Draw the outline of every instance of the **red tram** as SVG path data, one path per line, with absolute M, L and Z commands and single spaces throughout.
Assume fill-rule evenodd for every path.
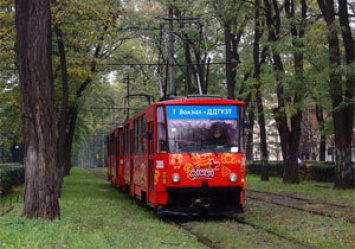
M 242 212 L 243 208 L 246 185 L 246 181 L 244 129 L 244 102 L 211 96 L 189 96 L 182 98 L 177 98 L 158 102 L 141 111 L 110 132 L 108 136 L 108 180 L 117 187 L 128 192 L 156 210 L 159 215 L 167 214 L 184 215 L 219 214 L 233 212 Z M 215 144 L 212 138 L 215 127 L 219 128 L 219 139 Z

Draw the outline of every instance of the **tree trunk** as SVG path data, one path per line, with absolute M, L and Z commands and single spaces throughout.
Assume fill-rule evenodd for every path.
M 266 134 L 265 119 L 263 107 L 261 94 L 260 89 L 260 83 L 258 83 L 258 85 L 256 93 L 256 97 L 258 114 L 258 121 L 260 132 L 260 146 L 262 165 L 263 165 L 262 169 L 261 180 L 264 181 L 269 181 L 268 158 L 267 141 Z
M 192 75 L 194 70 L 193 69 L 191 56 L 189 43 L 187 42 L 189 38 L 188 37 L 185 33 L 185 42 L 184 47 L 185 61 L 187 65 L 186 68 L 186 75 L 185 73 L 186 84 L 187 90 L 186 88 L 187 95 L 189 94 L 193 94 L 195 90 L 192 83 Z
M 59 51 L 61 69 L 62 83 L 62 102 L 57 127 L 58 127 L 57 150 L 57 158 L 58 176 L 58 180 L 59 196 L 61 196 L 61 192 L 64 175 L 65 161 L 65 156 L 66 140 L 65 131 L 67 123 L 68 114 L 69 96 L 68 76 L 66 56 L 64 43 L 61 30 L 57 23 L 54 27 L 57 38 L 58 49 Z
M 246 152 L 246 160 L 253 160 L 253 130 L 255 117 L 254 112 L 253 110 L 249 111 L 248 110 L 249 125 L 247 128 L 247 135 Z
M 233 46 L 232 45 L 234 36 L 232 35 L 231 30 L 231 22 L 225 22 L 224 27 L 225 40 L 226 58 L 226 74 L 227 88 L 228 96 L 227 94 L 228 99 L 235 99 L 234 91 L 235 89 L 235 84 L 236 66 L 232 59 L 232 50 Z
M 352 169 L 351 152 L 351 134 L 349 138 L 349 131 L 348 123 L 350 123 L 349 117 L 353 119 L 353 114 L 351 115 L 350 111 L 352 108 L 352 113 L 354 113 L 354 108 L 349 107 L 347 108 L 342 108 L 338 110 L 333 111 L 333 115 L 335 130 L 335 140 L 336 148 L 335 152 L 336 160 L 335 179 L 335 183 L 334 187 L 341 189 L 354 188 L 355 181 L 354 180 L 354 169 Z
M 224 22 L 225 47 L 226 53 L 226 76 L 228 96 L 226 96 L 230 99 L 235 99 L 235 95 L 234 93 L 236 82 L 237 68 L 240 62 L 239 57 L 238 48 L 243 32 L 248 20 L 247 16 L 239 27 L 238 31 L 233 30 L 232 27 L 237 27 L 237 19 L 234 17 Z
M 253 159 L 253 129 L 255 120 L 255 116 L 254 111 L 255 107 L 254 102 L 251 101 L 252 97 L 252 94 L 250 90 L 245 97 L 245 88 L 246 82 L 250 76 L 252 72 L 248 72 L 244 75 L 244 79 L 242 85 L 242 86 L 239 90 L 239 98 L 243 100 L 246 104 L 246 108 L 248 122 L 246 125 L 246 160 L 252 161 Z
M 60 211 L 58 197 L 58 179 L 56 159 L 56 139 L 54 109 L 54 103 L 52 69 L 52 62 L 51 57 L 52 53 L 51 40 L 51 13 L 49 0 L 16 0 L 15 4 L 16 12 L 16 28 L 17 34 L 16 41 L 17 63 L 19 73 L 21 88 L 22 112 L 22 126 L 25 150 L 24 155 L 25 172 L 26 176 L 25 187 L 23 216 L 30 218 L 36 218 L 55 219 L 60 216 Z
M 197 87 L 200 92 L 200 89 L 202 94 L 207 92 L 206 91 L 204 81 L 204 72 L 205 58 L 201 60 L 201 53 L 197 50 L 199 49 L 194 49 L 194 47 L 200 47 L 196 44 L 192 43 L 192 39 L 189 38 L 187 34 L 184 34 L 184 43 L 185 41 L 184 47 L 185 61 L 187 65 L 186 68 L 186 78 L 187 94 L 192 94 L 196 93 L 196 89 Z M 196 68 L 193 64 L 191 53 L 191 49 L 193 49 L 194 54 L 196 62 Z M 196 84 L 192 84 L 192 79 L 195 79 Z M 197 84 L 201 84 L 198 86 Z
M 206 83 L 205 74 L 205 67 L 207 60 L 206 55 L 207 55 L 206 53 L 204 57 L 201 57 L 202 55 L 196 51 L 198 49 L 193 49 L 194 51 L 195 56 L 197 65 L 196 64 L 196 68 L 197 72 L 195 72 L 195 81 L 197 82 L 199 81 L 200 86 L 197 87 L 201 87 L 201 90 L 202 94 L 207 94 L 206 88 L 205 87 Z M 198 76 L 198 80 L 197 78 Z
M 290 130 L 287 124 L 287 119 L 283 112 L 276 108 L 274 111 L 275 119 L 278 124 L 277 127 L 280 135 L 282 151 L 283 158 L 284 172 L 283 181 L 284 183 L 295 184 L 299 183 L 298 168 L 298 150 L 301 130 L 300 125 L 302 117 L 302 113 L 299 111 L 295 116 L 291 117 L 290 122 Z
M 254 31 L 254 40 L 253 53 L 254 69 L 254 73 L 253 77 L 256 81 L 255 86 L 256 101 L 257 109 L 258 116 L 257 116 L 260 132 L 260 148 L 261 154 L 262 166 L 261 181 L 269 181 L 268 161 L 268 157 L 267 142 L 266 134 L 265 119 L 263 107 L 261 91 L 260 74 L 260 62 L 259 58 L 260 50 L 260 19 L 259 21 L 260 16 L 259 11 L 260 5 L 259 0 L 255 0 L 255 7 L 254 18 L 255 22 Z
M 320 134 L 320 145 L 319 160 L 321 161 L 325 161 L 326 151 L 326 141 L 324 131 L 325 130 L 324 123 L 323 109 L 317 105 L 316 106 L 316 115 L 319 128 Z
M 349 22 L 348 5 L 347 0 L 338 0 L 339 10 L 339 19 L 341 27 L 341 31 L 343 40 L 343 44 L 345 52 L 346 62 L 349 65 L 355 61 L 355 49 L 354 38 L 353 38 Z M 353 72 L 350 67 L 350 71 L 349 75 L 348 80 L 354 80 Z M 351 85 L 349 86 L 353 86 L 355 85 Z M 349 76 L 352 75 L 351 77 Z
M 70 175 L 70 171 L 72 167 L 71 160 L 71 152 L 74 136 L 78 114 L 78 106 L 76 103 L 75 105 L 70 107 L 69 116 L 70 117 L 69 124 L 69 131 L 65 133 L 66 140 L 66 144 L 64 152 L 65 161 L 64 172 L 64 176 Z

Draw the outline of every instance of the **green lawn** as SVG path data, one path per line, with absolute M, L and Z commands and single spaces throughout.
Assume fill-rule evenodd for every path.
M 137 205 L 133 199 L 124 194 L 117 192 L 107 181 L 98 178 L 86 170 L 78 168 L 73 168 L 69 177 L 65 178 L 63 189 L 63 195 L 60 200 L 61 214 L 61 219 L 52 222 L 47 220 L 29 220 L 20 216 L 23 206 L 22 201 L 15 203 L 13 210 L 0 217 L 0 248 L 101 248 L 205 248 L 192 236 L 175 226 L 170 225 L 160 220 L 151 212 L 147 212 L 144 207 Z
M 276 177 L 270 177 L 270 181 L 261 181 L 259 175 L 248 174 L 247 177 L 247 189 L 251 189 L 255 190 L 264 191 L 284 193 L 291 192 L 296 192 L 301 194 L 302 198 L 309 198 L 325 202 L 330 202 L 336 204 L 342 205 L 351 206 L 355 208 L 355 192 L 353 189 L 345 190 L 338 190 L 333 188 L 334 183 L 330 182 L 325 182 L 309 181 L 305 180 L 300 182 L 300 184 L 283 184 L 283 179 Z
M 193 236 L 184 230 L 160 220 L 153 212 L 149 212 L 144 206 L 138 205 L 136 200 L 115 190 L 106 180 L 98 178 L 93 172 L 105 176 L 105 168 L 99 168 L 90 171 L 79 168 L 73 168 L 70 176 L 66 178 L 63 187 L 63 195 L 60 200 L 61 214 L 61 219 L 53 221 L 43 220 L 29 220 L 20 216 L 23 208 L 22 194 L 23 186 L 16 188 L 14 192 L 5 199 L 0 199 L 0 208 L 5 211 L 9 205 L 9 197 L 13 200 L 14 209 L 0 217 L 0 248 L 90 248 L 155 248 L 206 248 Z M 346 219 L 323 217 L 262 202 L 246 201 L 244 217 L 248 220 L 278 233 L 312 245 L 316 248 L 355 248 L 355 226 Z M 197 220 L 186 223 L 190 230 L 204 235 L 213 241 L 221 245 L 222 249 L 237 248 L 296 248 L 305 248 L 301 245 L 296 244 L 244 225 L 238 224 L 224 219 L 215 221 Z M 297 192 L 303 197 L 345 205 L 355 207 L 354 190 L 334 190 L 331 183 L 324 183 L 309 181 L 304 181 L 296 185 L 286 185 L 282 183 L 282 179 L 271 177 L 269 182 L 260 182 L 260 176 L 254 175 L 247 175 L 247 189 L 286 193 L 291 192 Z
M 245 248 L 250 249 L 264 249 L 287 248 L 296 249 L 300 248 L 339 249 L 355 249 L 355 224 L 350 222 L 347 217 L 332 218 L 316 215 L 306 212 L 275 205 L 265 202 L 261 202 L 248 199 L 248 192 L 246 193 L 247 199 L 245 206 L 245 212 L 239 215 L 250 222 L 256 224 L 260 227 L 270 230 L 288 238 L 292 238 L 303 243 L 296 243 L 286 239 L 271 235 L 261 229 L 255 229 L 250 227 L 226 220 L 222 220 L 216 223 L 212 222 L 197 221 L 188 223 L 189 228 L 193 231 L 207 235 L 211 240 L 221 243 L 223 249 Z M 269 181 L 260 181 L 260 175 L 255 175 L 249 174 L 247 177 L 247 189 L 280 193 L 284 195 L 297 193 L 299 197 L 308 198 L 320 203 L 325 202 L 329 202 L 348 206 L 351 214 L 355 215 L 355 190 L 337 190 L 333 189 L 333 183 L 324 183 L 312 181 L 303 181 L 299 184 L 283 184 L 281 178 L 271 177 Z M 331 210 L 330 212 L 335 212 L 338 210 Z

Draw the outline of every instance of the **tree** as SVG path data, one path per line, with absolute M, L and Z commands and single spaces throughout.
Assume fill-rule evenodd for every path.
M 56 134 L 55 129 L 53 84 L 52 69 L 51 17 L 50 0 L 16 0 L 15 4 L 16 14 L 16 29 L 17 33 L 16 40 L 17 64 L 21 88 L 22 112 L 22 128 L 25 148 L 24 153 L 25 175 L 26 173 L 23 216 L 30 218 L 38 218 L 55 219 L 60 216 L 57 182 L 58 180 L 56 158 Z
M 260 145 L 261 157 L 263 166 L 262 169 L 261 180 L 265 181 L 269 181 L 268 166 L 267 168 L 268 156 L 267 143 L 265 122 L 264 109 L 262 99 L 261 91 L 260 70 L 261 64 L 259 59 L 260 49 L 260 38 L 261 34 L 260 27 L 261 24 L 260 19 L 260 4 L 259 0 L 255 0 L 254 25 L 254 39 L 253 50 L 254 72 L 253 77 L 256 81 L 255 86 L 255 90 L 257 110 L 258 115 L 257 118 L 259 126 L 260 132 Z
M 294 47 L 293 57 L 294 55 L 294 69 L 295 75 L 286 86 L 285 71 L 280 51 L 276 46 L 281 36 L 281 13 L 278 1 L 274 0 L 264 0 L 266 22 L 268 29 L 268 39 L 271 43 L 271 55 L 276 82 L 277 107 L 273 108 L 273 112 L 281 141 L 282 152 L 284 160 L 284 170 L 283 183 L 299 183 L 298 170 L 298 148 L 300 139 L 301 131 L 302 112 L 300 107 L 301 99 L 301 88 L 303 80 L 303 55 L 299 50 L 302 44 L 297 43 L 303 35 L 304 23 L 303 23 L 307 7 L 304 1 L 302 3 L 301 13 L 302 17 L 299 25 L 296 22 L 295 13 L 296 7 L 294 1 L 286 0 L 285 5 L 286 16 L 291 20 L 289 28 L 292 36 L 292 44 Z M 286 111 L 291 105 L 295 111 Z M 300 31 L 297 30 L 297 26 L 300 26 Z
M 118 4 L 117 2 L 111 4 L 107 1 L 99 1 L 95 2 L 97 8 L 94 8 L 93 3 L 75 2 L 56 1 L 52 8 L 53 12 L 54 34 L 56 38 L 57 48 L 55 54 L 59 56 L 58 63 L 56 66 L 57 92 L 61 92 L 61 97 L 57 98 L 58 120 L 58 138 L 57 142 L 58 148 L 58 155 L 59 189 L 61 189 L 61 183 L 64 176 L 69 175 L 72 166 L 71 161 L 71 155 L 74 138 L 80 107 L 79 100 L 93 81 L 95 81 L 98 73 L 98 63 L 104 64 L 106 59 L 111 56 L 112 51 L 116 50 L 120 43 L 120 39 L 113 41 L 115 36 L 119 34 L 116 29 L 118 16 L 117 12 Z M 86 11 L 78 11 L 78 5 L 82 9 Z M 105 39 L 110 40 L 111 44 L 106 43 Z
M 354 49 L 355 44 L 351 34 L 348 16 L 347 0 L 338 0 L 340 24 L 345 53 L 345 73 L 342 69 L 342 61 L 339 38 L 336 24 L 334 0 L 317 0 L 319 6 L 328 29 L 329 59 L 329 73 L 328 88 L 331 96 L 333 121 L 335 136 L 336 158 L 335 183 L 334 188 L 355 188 L 354 173 L 351 164 L 351 147 L 352 139 L 354 135 L 353 131 L 354 123 L 354 86 L 355 82 L 354 67 L 355 60 Z
M 230 99 L 235 99 L 235 91 L 237 71 L 238 66 L 240 63 L 238 48 L 239 47 L 244 30 L 250 18 L 246 7 L 246 3 L 243 1 L 230 0 L 225 2 L 215 1 L 213 2 L 214 10 L 220 20 L 224 32 L 225 54 L 225 64 L 226 62 L 225 71 L 227 87 L 227 97 Z M 236 15 L 236 13 L 243 13 L 243 9 L 245 14 L 241 14 L 238 20 L 239 15 Z

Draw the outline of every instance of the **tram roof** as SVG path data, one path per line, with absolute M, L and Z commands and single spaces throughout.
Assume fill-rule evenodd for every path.
M 228 99 L 226 97 L 217 95 L 190 95 L 186 96 L 170 96 L 154 104 L 160 105 L 158 104 L 232 104 L 245 105 L 245 103 L 241 101 L 238 100 Z

